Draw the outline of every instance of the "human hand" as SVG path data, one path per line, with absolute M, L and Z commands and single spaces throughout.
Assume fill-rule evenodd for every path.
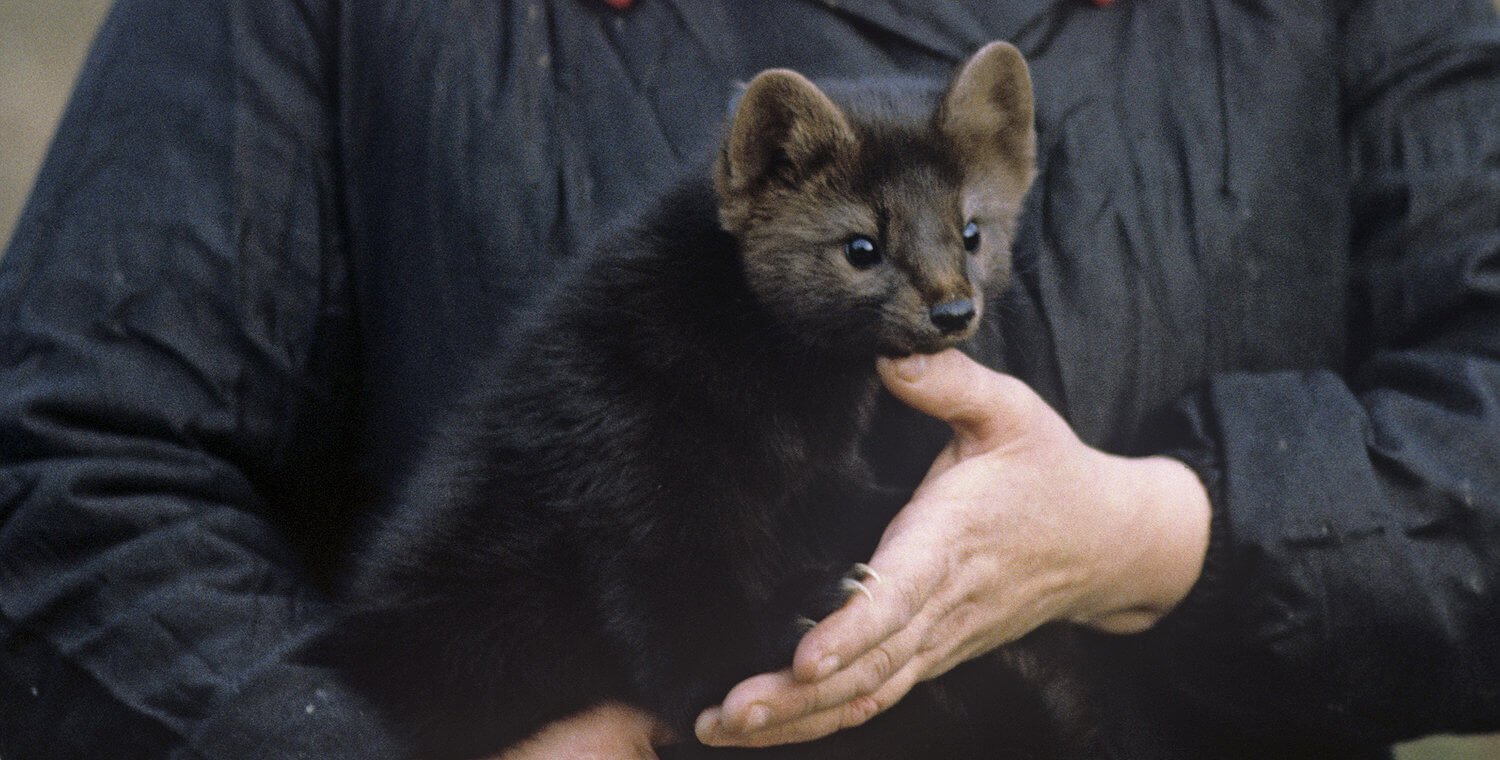
M 523 742 L 514 746 L 491 760 L 551 760 L 555 758 L 567 758 L 581 760 L 656 760 L 655 747 L 671 743 L 675 739 L 670 729 L 653 716 L 638 709 L 616 702 L 607 702 L 565 719 L 550 724 Z
M 879 361 L 880 376 L 892 393 L 912 407 L 948 422 L 955 433 L 909 502 L 889 525 L 869 565 L 880 575 L 869 599 L 858 596 L 813 629 L 799 644 L 791 670 L 755 676 L 733 688 L 721 706 L 703 712 L 695 728 L 700 741 L 716 745 L 760 746 L 811 740 L 865 721 L 898 701 L 913 685 L 1022 636 L 1046 622 L 1065 620 L 1120 634 L 1144 630 L 1179 603 L 1199 576 L 1208 542 L 1209 508 L 1206 490 L 1182 462 L 1162 457 L 1132 459 L 1110 455 L 1083 444 L 1065 421 L 1020 380 L 988 370 L 954 349 L 936 355 Z

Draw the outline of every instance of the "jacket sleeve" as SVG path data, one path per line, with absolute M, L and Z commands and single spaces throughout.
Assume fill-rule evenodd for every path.
M 1344 20 L 1345 117 L 1354 215 L 1350 327 L 1354 343 L 1348 370 L 1221 375 L 1182 407 L 1183 452 L 1209 483 L 1216 514 L 1205 574 L 1183 605 L 1154 632 L 1156 649 L 1169 655 L 1172 685 L 1241 727 L 1369 743 L 1385 743 L 1434 732 L 1500 729 L 1500 35 L 1488 0 L 1445 0 L 1433 3 L 1368 0 L 1350 7 Z
M 335 114 L 335 9 L 320 0 L 121 0 L 103 26 L 0 272 L 0 649 L 0 754 L 7 758 L 92 757 L 326 758 L 391 756 L 376 720 L 322 671 L 296 662 L 293 651 L 327 624 L 329 608 L 310 578 L 306 556 L 285 536 L 310 536 L 314 545 L 335 534 L 337 496 L 342 448 L 353 331 L 339 236 Z

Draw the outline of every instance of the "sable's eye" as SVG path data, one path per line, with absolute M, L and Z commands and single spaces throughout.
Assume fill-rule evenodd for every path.
M 966 251 L 972 253 L 976 251 L 979 245 L 980 239 L 980 232 L 976 222 L 970 221 L 964 227 L 962 233 L 964 247 Z
M 881 257 L 876 243 L 868 237 L 861 235 L 856 235 L 845 244 L 845 255 L 850 264 L 858 269 L 867 269 L 874 266 L 880 262 Z

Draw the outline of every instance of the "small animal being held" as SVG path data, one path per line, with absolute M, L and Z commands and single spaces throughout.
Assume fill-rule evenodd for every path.
M 1010 278 L 1010 242 L 1035 168 L 1032 93 L 1026 65 L 1014 47 L 997 41 L 979 50 L 944 87 L 819 87 L 791 70 L 766 70 L 751 81 L 736 106 L 714 165 L 671 190 L 634 226 L 601 244 L 576 267 L 509 349 L 484 366 L 476 388 L 438 436 L 358 564 L 346 623 L 326 648 L 345 679 L 383 711 L 418 757 L 442 760 L 491 756 L 553 722 L 608 699 L 640 706 L 690 738 L 695 717 L 748 675 L 785 668 L 807 625 L 845 604 L 886 522 L 904 499 L 878 487 L 859 452 L 878 390 L 875 358 L 945 350 L 974 334 L 989 298 Z M 810 744 L 750 751 L 714 750 L 688 742 L 668 752 L 677 757 L 1070 757 L 1081 740 L 1058 716 L 1058 684 L 1024 642 L 929 681 L 871 723 Z

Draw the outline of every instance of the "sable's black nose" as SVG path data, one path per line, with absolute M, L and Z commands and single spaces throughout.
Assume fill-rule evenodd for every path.
M 964 330 L 975 316 L 974 302 L 970 299 L 960 299 L 940 303 L 930 308 L 930 320 L 944 333 L 952 333 Z

